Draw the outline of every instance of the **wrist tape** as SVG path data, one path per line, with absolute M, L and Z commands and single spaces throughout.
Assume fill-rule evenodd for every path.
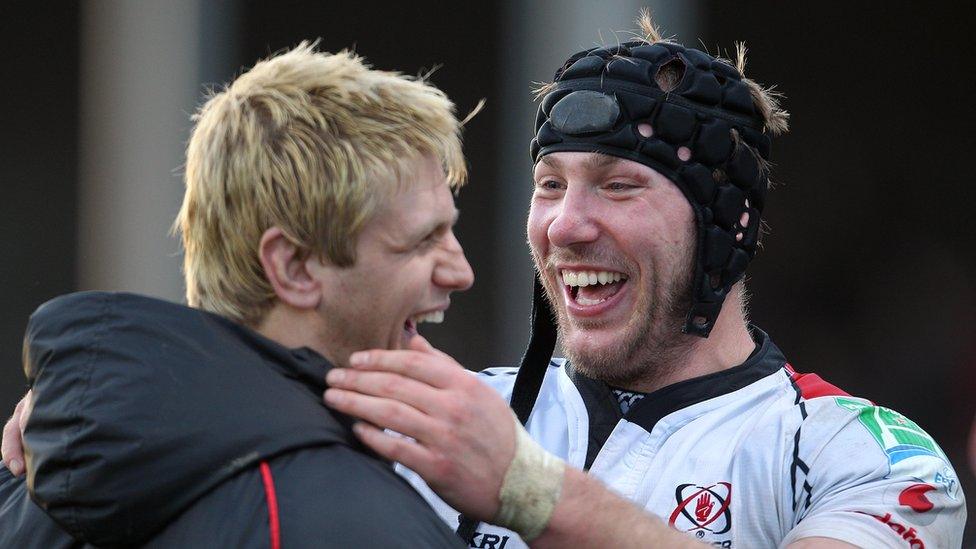
M 499 495 L 500 506 L 493 523 L 517 532 L 527 542 L 532 541 L 545 530 L 561 492 L 565 466 L 564 462 L 546 451 L 535 442 L 514 416 L 516 430 L 515 455 L 505 475 Z

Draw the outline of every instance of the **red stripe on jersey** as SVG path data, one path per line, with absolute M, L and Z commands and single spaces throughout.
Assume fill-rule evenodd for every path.
M 281 545 L 280 540 L 280 528 L 278 507 L 275 488 L 270 468 L 267 462 L 260 462 L 260 469 L 266 497 L 269 516 L 269 526 L 272 549 L 280 549 Z
M 819 375 L 813 374 L 805 374 L 796 372 L 791 365 L 787 364 L 786 369 L 792 379 L 799 389 L 802 398 L 807 399 L 828 396 L 850 396 L 848 393 L 822 379 Z

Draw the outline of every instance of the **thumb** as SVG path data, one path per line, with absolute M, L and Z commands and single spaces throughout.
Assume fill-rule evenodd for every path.
M 409 349 L 430 354 L 448 358 L 452 358 L 445 353 L 432 346 L 425 338 L 418 334 L 409 341 L 408 345 Z

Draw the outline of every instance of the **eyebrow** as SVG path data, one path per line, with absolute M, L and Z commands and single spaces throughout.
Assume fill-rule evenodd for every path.
M 422 231 L 417 231 L 425 235 L 439 228 L 447 226 L 448 227 L 453 227 L 457 222 L 459 218 L 460 212 L 458 208 L 454 207 L 450 220 L 435 219 L 424 225 Z
M 607 168 L 623 161 L 620 158 L 602 153 L 594 152 L 584 160 L 584 168 L 591 170 L 598 170 Z M 541 157 L 540 162 L 553 169 L 559 169 L 563 167 L 563 162 L 557 158 L 550 155 Z

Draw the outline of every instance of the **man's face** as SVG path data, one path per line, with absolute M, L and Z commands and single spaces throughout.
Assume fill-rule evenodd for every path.
M 404 173 L 398 190 L 383 201 L 358 237 L 355 265 L 341 268 L 310 258 L 309 269 L 323 285 L 323 298 L 319 307 L 327 332 L 324 336 L 333 357 L 344 363 L 351 352 L 371 348 L 402 349 L 416 332 L 417 323 L 426 321 L 439 322 L 450 303 L 449 295 L 454 291 L 467 289 L 473 284 L 473 273 L 453 232 L 453 227 L 458 215 L 440 163 L 428 157 L 417 161 L 411 173 Z
M 535 263 L 557 315 L 563 349 L 574 364 L 586 374 L 622 387 L 639 379 L 649 364 L 666 364 L 665 357 L 679 349 L 682 338 L 680 331 L 689 304 L 695 241 L 694 212 L 676 185 L 659 173 L 639 163 L 595 153 L 561 152 L 544 156 L 534 169 L 534 192 L 528 220 L 528 236 Z

